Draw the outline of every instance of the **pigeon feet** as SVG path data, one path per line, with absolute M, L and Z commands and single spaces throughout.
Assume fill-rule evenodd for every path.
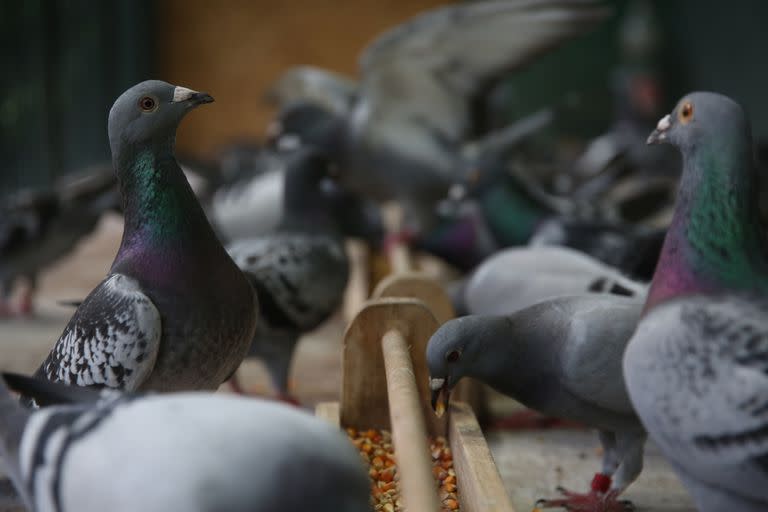
M 386 254 L 389 254 L 392 248 L 398 245 L 402 245 L 409 246 L 416 238 L 416 233 L 406 229 L 399 230 L 401 231 L 387 233 L 384 239 L 383 247 Z
M 617 499 L 621 491 L 617 490 L 609 490 L 612 478 L 599 472 L 593 479 L 590 492 L 586 494 L 575 493 L 558 486 L 558 491 L 565 497 L 558 499 L 541 499 L 536 502 L 535 510 L 546 508 L 561 508 L 574 512 L 631 512 L 635 510 L 634 506 L 630 501 Z
M 562 488 L 558 488 L 559 492 L 564 495 L 564 498 L 551 500 L 545 499 L 538 500 L 535 506 L 536 510 L 547 508 L 561 508 L 573 512 L 633 512 L 635 509 L 634 505 L 628 500 L 617 500 L 619 494 L 616 490 L 603 493 L 592 491 L 586 494 L 582 494 L 569 491 Z
M 529 409 L 519 411 L 515 412 L 503 418 L 492 421 L 490 427 L 491 429 L 500 430 L 524 430 L 556 428 L 585 428 L 581 424 L 567 420 L 546 416 Z
M 301 403 L 299 402 L 297 398 L 288 393 L 281 393 L 277 395 L 276 399 L 287 404 L 298 407 L 302 407 Z
M 33 315 L 34 309 L 32 294 L 26 291 L 22 296 L 19 305 L 19 309 L 18 311 L 20 316 L 25 316 L 27 317 Z

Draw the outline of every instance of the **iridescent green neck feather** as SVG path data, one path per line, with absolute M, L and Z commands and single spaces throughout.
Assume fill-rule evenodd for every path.
M 765 243 L 758 212 L 757 183 L 749 138 L 721 138 L 709 145 L 693 149 L 690 156 L 684 159 L 684 170 L 674 217 L 665 241 L 649 295 L 647 309 L 663 301 L 677 296 L 699 292 L 740 291 L 768 291 L 768 264 L 766 260 Z
M 220 245 L 191 188 L 173 155 L 173 140 L 156 147 L 149 147 L 127 152 L 128 157 L 116 159 L 115 163 L 123 197 L 125 224 L 122 242 L 114 265 L 138 258 L 150 265 L 152 259 L 165 258 L 181 259 L 181 251 L 194 252 L 204 252 Z

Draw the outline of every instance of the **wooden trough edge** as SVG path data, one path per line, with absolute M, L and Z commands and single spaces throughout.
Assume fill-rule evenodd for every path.
M 453 461 L 457 476 L 461 509 L 468 512 L 516 512 L 506 492 L 499 472 L 478 422 L 470 406 L 467 403 L 452 401 L 449 410 L 448 437 L 453 457 Z M 322 402 L 316 405 L 315 415 L 340 429 L 340 402 Z

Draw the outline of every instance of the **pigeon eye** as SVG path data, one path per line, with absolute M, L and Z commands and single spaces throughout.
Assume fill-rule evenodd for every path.
M 139 108 L 144 112 L 154 112 L 157 108 L 157 103 L 155 99 L 149 96 L 143 96 L 139 101 Z
M 689 102 L 685 102 L 681 107 L 679 111 L 678 117 L 681 124 L 686 124 L 691 121 L 693 117 L 694 109 L 693 105 Z
M 457 350 L 453 350 L 447 354 L 446 357 L 447 362 L 452 363 L 458 361 L 460 357 L 460 352 Z

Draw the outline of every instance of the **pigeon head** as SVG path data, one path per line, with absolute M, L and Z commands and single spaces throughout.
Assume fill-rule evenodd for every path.
M 473 315 L 451 320 L 442 325 L 429 340 L 426 351 L 427 364 L 430 377 L 430 386 L 432 397 L 432 406 L 439 417 L 448 403 L 451 391 L 463 376 L 482 376 L 484 367 L 485 340 L 493 338 L 492 334 L 498 328 L 498 324 L 507 322 L 506 317 L 497 317 Z
M 334 186 L 332 182 L 335 168 L 334 164 L 321 152 L 314 148 L 302 148 L 292 153 L 287 159 L 284 180 L 284 195 L 283 199 L 284 217 L 282 222 L 283 228 L 302 227 L 309 225 L 321 226 L 329 223 L 333 214 L 331 201 L 327 198 L 327 189 Z
M 126 147 L 147 147 L 165 143 L 174 137 L 176 128 L 185 115 L 194 108 L 202 104 L 215 101 L 210 95 L 157 80 L 149 80 L 140 83 L 127 90 L 116 100 L 109 113 L 108 130 L 113 157 L 117 157 L 121 150 Z
M 319 105 L 305 102 L 300 102 L 289 106 L 280 113 L 277 120 L 270 125 L 267 135 L 269 144 L 283 151 L 289 151 L 300 147 L 311 146 L 321 149 L 332 154 L 338 147 L 340 140 L 343 121 L 339 116 Z
M 706 92 L 693 92 L 682 98 L 671 113 L 662 118 L 658 123 L 657 128 L 648 136 L 647 144 L 669 143 L 679 148 L 685 154 L 693 151 L 698 147 L 716 144 L 718 140 L 731 135 L 741 137 L 746 133 L 749 139 L 749 123 L 743 110 L 739 104 L 727 97 L 716 93 Z

